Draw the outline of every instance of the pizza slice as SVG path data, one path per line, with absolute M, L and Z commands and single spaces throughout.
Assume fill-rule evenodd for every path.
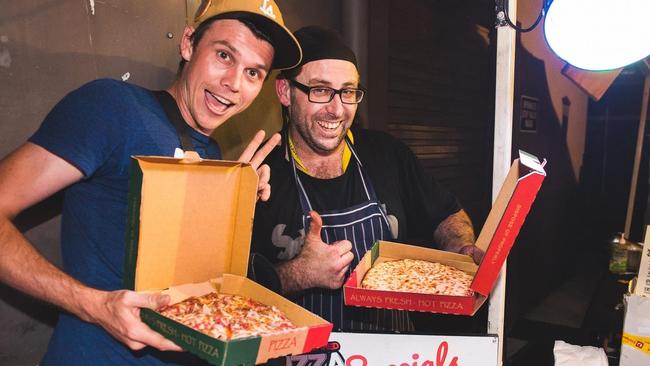
M 441 295 L 464 296 L 472 296 L 474 292 L 469 287 L 474 277 L 454 267 L 438 263 L 412 259 L 403 259 L 378 263 L 367 272 L 361 284 L 362 288 L 380 290 L 410 292 Z
M 217 293 L 213 292 L 202 296 L 192 297 L 178 303 L 157 309 L 159 313 L 173 320 L 218 339 L 227 341 L 232 339 L 283 332 L 297 328 L 280 309 L 274 306 L 264 304 L 244 296 Z

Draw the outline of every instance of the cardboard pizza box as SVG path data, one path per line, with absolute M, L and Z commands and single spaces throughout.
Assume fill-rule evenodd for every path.
M 365 254 L 344 285 L 344 300 L 346 305 L 465 315 L 474 315 L 486 299 L 493 287 L 504 263 L 546 175 L 543 164 L 533 155 L 520 151 L 520 157 L 514 161 L 475 244 L 485 251 L 485 256 L 478 267 L 469 256 L 438 250 L 384 241 L 379 241 Z M 474 276 L 470 288 L 475 291 L 475 296 L 461 296 L 435 295 L 393 291 L 382 291 L 365 289 L 360 286 L 367 271 L 375 264 L 380 262 L 407 258 L 438 262 L 455 267 Z
M 650 316 L 650 297 L 637 295 L 635 291 L 644 286 L 642 283 L 632 280 L 629 284 L 629 293 L 625 294 L 623 303 L 625 311 L 622 336 L 621 339 L 620 366 L 650 365 Z M 646 241 L 648 237 L 646 232 Z
M 253 219 L 257 190 L 257 174 L 250 165 L 236 162 L 156 157 L 134 157 L 131 168 L 125 266 L 125 287 L 140 292 L 160 291 L 170 294 L 173 303 L 214 291 L 246 296 L 265 304 L 276 306 L 285 313 L 298 329 L 267 336 L 257 336 L 225 341 L 218 340 L 161 315 L 153 310 L 145 309 L 141 311 L 141 319 L 152 328 L 182 347 L 215 365 L 252 365 L 262 363 L 269 359 L 286 355 L 304 353 L 327 344 L 332 324 L 277 294 L 246 278 Z
M 638 280 L 636 284 L 636 288 L 633 293 L 638 296 L 650 297 L 650 224 L 646 228 L 644 244 L 642 249 L 641 256 L 640 265 L 638 273 Z

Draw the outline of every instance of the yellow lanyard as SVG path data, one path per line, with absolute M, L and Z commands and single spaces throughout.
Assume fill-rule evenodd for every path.
M 289 149 L 294 160 L 298 168 L 306 174 L 311 175 L 306 167 L 299 158 L 292 140 L 290 134 L 286 134 L 288 135 L 288 141 Z M 342 167 L 344 173 L 349 165 L 349 163 L 351 156 L 351 152 L 346 142 L 344 149 L 342 159 Z M 347 136 L 350 140 L 351 143 L 354 143 L 354 139 L 351 130 L 347 130 Z

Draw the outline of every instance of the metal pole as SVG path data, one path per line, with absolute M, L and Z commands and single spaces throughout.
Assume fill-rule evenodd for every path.
M 361 77 L 361 84 L 367 87 L 368 63 L 368 34 L 369 24 L 368 20 L 369 6 L 368 0 L 347 0 L 342 2 L 342 34 L 355 54 L 357 59 L 357 63 Z M 363 127 L 369 127 L 368 114 L 368 102 L 360 103 L 357 113 L 361 116 L 361 122 Z
M 626 217 L 625 226 L 625 237 L 629 238 L 631 223 L 633 214 L 636 191 L 640 161 L 643 144 L 649 99 L 650 95 L 650 72 L 646 69 L 646 74 L 644 83 L 644 87 L 638 131 L 637 136 L 636 149 L 630 187 Z
M 500 26 L 497 31 L 496 77 L 495 100 L 495 117 L 492 194 L 492 202 L 496 200 L 499 190 L 509 170 L 511 161 L 513 112 L 515 56 L 516 44 L 516 31 L 508 26 Z M 497 335 L 499 340 L 498 353 L 498 366 L 503 364 L 505 301 L 506 262 L 503 266 L 494 289 L 491 293 L 488 314 L 488 333 Z M 512 22 L 516 25 L 517 0 L 508 0 L 508 14 Z

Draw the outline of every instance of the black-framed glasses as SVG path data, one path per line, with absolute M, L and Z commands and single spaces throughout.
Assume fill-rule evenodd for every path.
M 364 89 L 350 88 L 335 89 L 323 86 L 315 86 L 311 87 L 303 84 L 295 80 L 289 78 L 289 82 L 294 86 L 303 92 L 308 95 L 308 100 L 313 103 L 330 103 L 336 94 L 338 94 L 343 104 L 357 104 L 361 102 L 365 93 Z

